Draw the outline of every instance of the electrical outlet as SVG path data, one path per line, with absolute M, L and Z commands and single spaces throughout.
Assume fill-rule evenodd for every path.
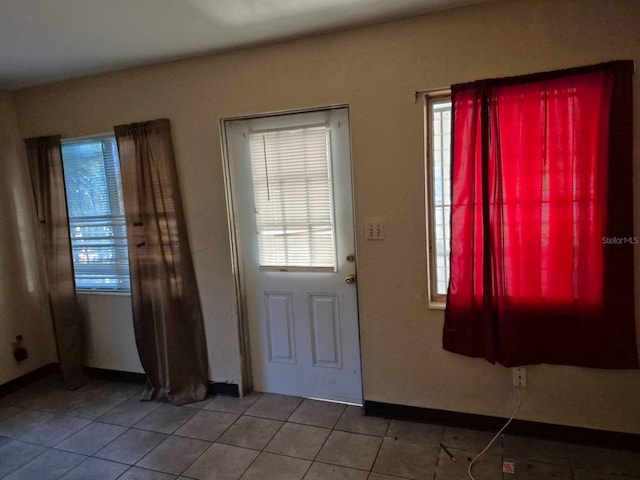
M 384 226 L 383 222 L 370 222 L 365 224 L 365 239 L 370 240 L 380 240 L 384 239 Z
M 507 473 L 514 474 L 515 472 L 515 463 L 513 462 L 503 461 L 503 473 Z
M 527 381 L 526 369 L 521 367 L 512 368 L 513 382 L 514 386 L 526 387 Z

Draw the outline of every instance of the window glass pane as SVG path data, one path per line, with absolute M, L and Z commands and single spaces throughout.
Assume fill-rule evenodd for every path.
M 76 286 L 79 290 L 115 290 L 130 291 L 130 286 L 126 231 L 120 169 L 116 143 L 114 137 L 102 137 L 90 139 L 63 141 L 62 148 L 73 258 L 75 272 Z
M 435 279 L 435 293 L 439 295 L 446 295 L 449 281 L 450 220 L 451 188 L 451 164 L 450 160 L 451 140 L 451 102 L 446 100 L 428 102 L 432 119 L 430 150 L 431 158 L 428 159 L 430 171 L 432 199 L 428 199 L 432 206 L 433 217 L 431 226 L 433 247 L 432 261 Z
M 250 134 L 250 152 L 260 267 L 326 267 L 335 269 L 335 244 L 329 138 L 329 131 L 325 125 L 255 133 Z

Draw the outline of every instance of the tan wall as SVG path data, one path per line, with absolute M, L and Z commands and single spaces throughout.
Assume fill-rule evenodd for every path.
M 508 369 L 442 351 L 441 344 L 443 311 L 428 309 L 427 294 L 423 167 L 423 113 L 421 104 L 413 104 L 413 90 L 439 87 L 480 78 L 506 76 L 582 65 L 615 59 L 640 59 L 640 2 L 619 0 L 519 0 L 494 2 L 386 24 L 156 66 L 135 69 L 16 92 L 16 102 L 20 129 L 23 137 L 58 132 L 68 137 L 107 131 L 115 124 L 164 117 L 171 118 L 189 231 L 202 298 L 214 379 L 240 380 L 237 332 L 222 169 L 219 123 L 221 117 L 347 103 L 350 107 L 356 207 L 360 314 L 365 399 L 370 400 L 508 417 L 515 399 Z M 519 419 L 631 432 L 640 432 L 640 373 L 564 367 L 537 366 L 529 368 L 529 381 Z M 367 242 L 362 237 L 362 224 L 371 218 L 385 220 L 385 241 Z M 634 140 L 640 146 L 640 121 L 636 121 Z M 640 108 L 636 93 L 636 120 Z
M 85 364 L 89 367 L 129 372 L 144 373 L 138 354 L 134 334 L 131 296 L 127 294 L 119 294 L 85 293 L 78 293 L 78 302 L 83 315 L 84 322 L 85 354 Z
M 42 279 L 34 235 L 35 221 L 33 201 L 26 165 L 23 158 L 12 95 L 6 92 L 0 92 L 0 315 L 0 385 L 56 360 L 50 318 L 43 298 Z M 18 363 L 13 357 L 12 343 L 17 335 L 22 335 L 30 358 Z

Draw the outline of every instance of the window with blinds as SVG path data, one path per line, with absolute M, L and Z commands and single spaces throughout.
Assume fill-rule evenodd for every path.
M 431 300 L 437 302 L 445 301 L 449 282 L 449 263 L 451 235 L 450 228 L 451 202 L 451 118 L 452 106 L 450 94 L 426 96 L 427 146 L 427 190 L 429 194 L 427 201 L 429 208 L 428 212 L 430 269 Z
M 336 270 L 336 263 L 329 130 L 326 125 L 250 133 L 250 154 L 254 196 L 259 259 L 259 265 L 263 268 L 322 270 Z
M 62 141 L 62 151 L 70 227 L 70 233 L 74 265 L 76 286 L 78 290 L 102 291 L 130 291 L 130 286 L 126 230 L 119 160 L 116 141 L 112 135 L 87 139 Z

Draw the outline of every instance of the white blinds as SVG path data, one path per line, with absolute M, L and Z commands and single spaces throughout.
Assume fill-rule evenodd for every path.
M 119 161 L 116 142 L 113 136 L 86 139 L 63 141 L 62 150 L 76 285 L 79 290 L 117 290 L 130 291 L 126 230 Z
M 333 215 L 330 151 L 329 145 L 330 139 L 328 128 L 324 125 L 310 127 L 251 133 L 250 138 L 250 150 L 260 267 L 314 267 L 335 269 L 335 237 Z

